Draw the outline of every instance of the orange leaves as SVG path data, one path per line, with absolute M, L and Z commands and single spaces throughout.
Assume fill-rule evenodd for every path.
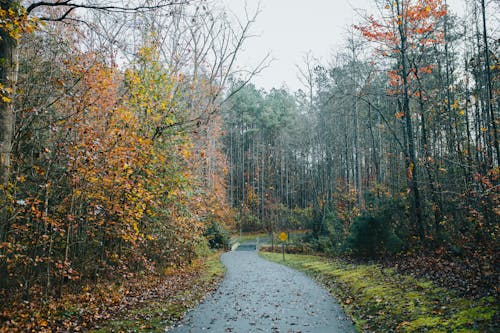
M 77 280 L 80 278 L 80 274 L 74 269 L 73 269 L 69 260 L 64 261 L 64 262 L 60 261 L 56 262 L 55 267 L 59 272 L 60 276 L 61 276 L 70 280 Z
M 409 181 L 410 179 L 410 182 L 413 178 L 413 172 L 415 165 L 412 163 L 411 162 L 407 169 L 407 175 Z
M 367 24 L 354 26 L 366 39 L 375 43 L 377 54 L 385 58 L 399 59 L 397 63 L 401 63 L 400 59 L 403 51 L 407 59 L 411 59 L 413 54 L 418 59 L 417 53 L 424 53 L 436 44 L 442 43 L 444 34 L 441 28 L 442 24 L 440 18 L 446 14 L 446 9 L 441 0 L 406 0 L 404 6 L 400 3 L 387 4 L 384 9 L 384 13 L 379 19 L 372 16 L 366 18 Z M 393 69 L 388 71 L 388 94 L 400 94 L 403 83 L 403 74 L 409 83 L 417 78 L 417 74 L 431 74 L 434 69 L 433 65 L 414 64 L 415 69 L 407 69 L 408 73 L 401 73 L 402 68 Z
M 163 261 L 169 264 L 181 265 L 195 257 L 198 244 L 203 241 L 204 223 L 210 217 L 229 221 L 233 213 L 225 203 L 226 198 L 223 175 L 212 174 L 210 178 L 211 186 L 206 185 L 204 179 L 207 163 L 218 163 L 209 170 L 217 169 L 224 160 L 212 144 L 220 135 L 213 131 L 207 141 L 197 146 L 192 142 L 198 138 L 177 125 L 193 115 L 186 109 L 185 100 L 193 100 L 181 94 L 191 94 L 182 74 L 173 74 L 159 62 L 151 58 L 152 51 L 142 53 L 140 66 L 133 65 L 126 71 L 101 63 L 93 54 L 80 54 L 60 65 L 64 82 L 56 80 L 46 83 L 56 87 L 58 99 L 40 119 L 49 123 L 33 124 L 41 128 L 37 136 L 42 142 L 30 142 L 30 162 L 21 161 L 23 170 L 13 176 L 16 181 L 11 200 L 14 213 L 7 240 L 0 245 L 1 252 L 9 258 L 3 258 L 10 276 L 23 275 L 19 280 L 41 281 L 39 287 L 45 283 L 50 290 L 57 290 L 70 281 L 84 280 L 93 274 L 127 274 L 136 269 L 154 269 L 155 261 Z M 201 132 L 205 130 L 203 123 L 196 128 Z M 154 134 L 162 128 L 163 132 L 155 139 Z M 41 321 L 36 328 L 44 327 L 47 322 Z M 73 84 L 69 93 L 64 86 Z
M 394 56 L 394 50 L 398 50 L 401 44 L 401 35 L 400 26 L 404 25 L 402 31 L 405 35 L 407 45 L 412 48 L 416 48 L 419 46 L 430 46 L 434 44 L 443 42 L 440 37 L 442 33 L 438 27 L 440 18 L 447 14 L 446 8 L 441 0 L 407 0 L 405 5 L 398 9 L 398 4 L 391 5 L 387 4 L 384 8 L 386 12 L 384 16 L 379 19 L 369 16 L 367 25 L 355 25 L 354 28 L 359 31 L 366 39 L 378 43 L 380 50 L 384 50 L 387 56 Z
M 400 119 L 404 117 L 405 116 L 404 112 L 397 112 L 396 114 L 395 112 L 395 117 L 398 119 Z
M 402 85 L 403 81 L 399 71 L 394 70 L 390 70 L 387 72 L 388 78 L 389 76 L 388 84 L 392 87 L 399 87 Z
M 151 81 L 160 70 L 138 72 L 134 70 L 128 70 L 126 74 L 129 86 L 130 94 L 120 99 L 118 89 L 120 82 L 116 80 L 117 74 L 115 70 L 101 65 L 93 65 L 83 79 L 87 87 L 82 103 L 92 103 L 81 107 L 89 111 L 85 115 L 78 118 L 78 123 L 71 124 L 75 129 L 75 141 L 80 143 L 69 150 L 71 169 L 75 171 L 74 193 L 78 193 L 77 200 L 93 208 L 86 218 L 98 233 L 104 232 L 107 237 L 123 240 L 134 248 L 141 242 L 155 240 L 144 235 L 156 232 L 149 230 L 145 222 L 158 216 L 158 212 L 169 198 L 164 193 L 181 192 L 176 188 L 182 185 L 181 177 L 168 170 L 170 162 L 166 158 L 169 154 L 164 151 L 164 144 L 151 140 L 149 129 L 155 128 L 171 103 L 172 94 L 162 94 L 166 77 L 162 74 L 159 82 Z M 177 157 L 188 158 L 190 153 L 180 139 L 172 141 L 181 143 Z
M 421 67 L 418 69 L 419 73 L 431 74 L 433 71 L 433 70 L 436 66 L 432 64 L 430 65 L 429 65 Z

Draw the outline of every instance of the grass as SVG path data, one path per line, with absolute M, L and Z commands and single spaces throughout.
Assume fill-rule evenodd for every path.
M 240 235 L 241 234 L 236 234 L 232 235 L 231 240 L 231 244 L 234 244 L 235 242 L 244 243 L 242 242 L 255 241 L 259 236 L 259 239 L 268 239 L 270 235 L 268 232 L 245 232 Z M 299 238 L 309 231 L 310 230 L 291 230 L 290 233 L 290 237 L 293 238 Z M 275 240 L 278 241 L 278 236 L 279 232 L 278 231 L 274 233 Z
M 121 332 L 165 332 L 165 328 L 173 323 L 182 319 L 186 311 L 198 304 L 205 295 L 207 291 L 214 287 L 222 278 L 226 270 L 219 259 L 222 252 L 217 252 L 208 256 L 197 269 L 199 273 L 194 282 L 189 285 L 189 289 L 181 289 L 176 292 L 174 296 L 167 299 L 146 299 L 144 302 L 132 309 L 127 310 L 122 314 L 117 317 L 107 321 L 100 328 L 90 331 L 96 333 Z
M 361 332 L 498 332 L 498 314 L 499 307 L 494 297 L 486 297 L 479 299 L 468 299 L 460 297 L 453 291 L 435 286 L 432 282 L 397 273 L 392 269 L 387 269 L 377 265 L 352 264 L 317 256 L 288 254 L 284 263 L 288 266 L 306 273 L 314 278 L 326 287 L 332 294 L 336 296 L 348 315 L 352 318 L 357 328 Z M 260 256 L 272 261 L 283 263 L 281 254 L 261 252 Z
M 257 237 L 261 238 L 265 238 L 269 236 L 269 234 L 265 232 L 256 232 L 248 233 L 246 232 L 241 234 L 236 234 L 232 235 L 231 239 L 231 243 L 239 242 L 240 243 L 251 241 L 256 241 Z

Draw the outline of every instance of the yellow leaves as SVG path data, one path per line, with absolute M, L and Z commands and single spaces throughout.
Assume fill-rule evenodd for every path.
M 44 175 L 45 174 L 45 170 L 44 170 L 40 167 L 36 165 L 34 167 L 33 165 L 33 170 L 34 170 L 36 174 L 40 175 Z
M 185 149 L 185 148 L 181 150 L 181 155 L 186 159 L 190 158 L 192 155 L 191 151 L 189 149 Z
M 134 231 L 136 234 L 137 236 L 139 233 L 139 229 L 137 223 L 133 222 L 132 221 L 132 226 Z
M 402 15 L 397 15 L 397 23 L 398 25 L 402 25 L 403 23 L 403 19 Z
M 413 162 L 412 161 L 408 167 L 407 172 L 407 176 L 409 180 L 412 180 L 413 178 L 413 174 L 414 168 L 415 166 Z
M 171 126 L 171 125 L 175 124 L 175 118 L 173 117 L 166 117 L 165 119 L 165 123 L 167 126 Z
M 3 96 L 1 97 L 3 102 L 6 103 L 11 103 L 12 101 L 12 99 L 6 96 Z
M 26 10 L 23 6 L 18 5 L 14 2 L 8 9 L 0 9 L 0 29 L 4 29 L 8 33 L 10 37 L 16 40 L 20 39 L 23 34 L 32 33 L 38 26 L 39 20 L 28 17 Z

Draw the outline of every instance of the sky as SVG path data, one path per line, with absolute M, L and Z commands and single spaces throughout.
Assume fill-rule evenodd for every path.
M 237 67 L 252 68 L 269 53 L 274 60 L 269 67 L 251 81 L 258 87 L 268 90 L 273 87 L 280 87 L 285 83 L 290 90 L 294 91 L 302 87 L 297 75 L 298 71 L 296 66 L 304 63 L 303 59 L 308 50 L 314 56 L 326 63 L 331 57 L 342 46 L 348 34 L 349 27 L 360 22 L 362 13 L 374 14 L 378 13 L 373 0 L 260 0 L 261 11 L 256 20 L 252 32 L 256 36 L 248 40 L 244 46 L 237 63 Z M 254 12 L 259 4 L 259 0 L 221 0 L 232 13 L 240 17 L 244 17 L 244 9 L 246 4 L 250 12 Z M 448 0 L 453 9 L 459 9 L 461 0 Z

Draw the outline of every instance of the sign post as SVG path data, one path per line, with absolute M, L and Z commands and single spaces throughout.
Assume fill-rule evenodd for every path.
M 283 261 L 285 261 L 285 241 L 286 241 L 288 237 L 286 233 L 285 232 L 281 232 L 279 235 L 279 238 L 282 242 L 282 251 Z

